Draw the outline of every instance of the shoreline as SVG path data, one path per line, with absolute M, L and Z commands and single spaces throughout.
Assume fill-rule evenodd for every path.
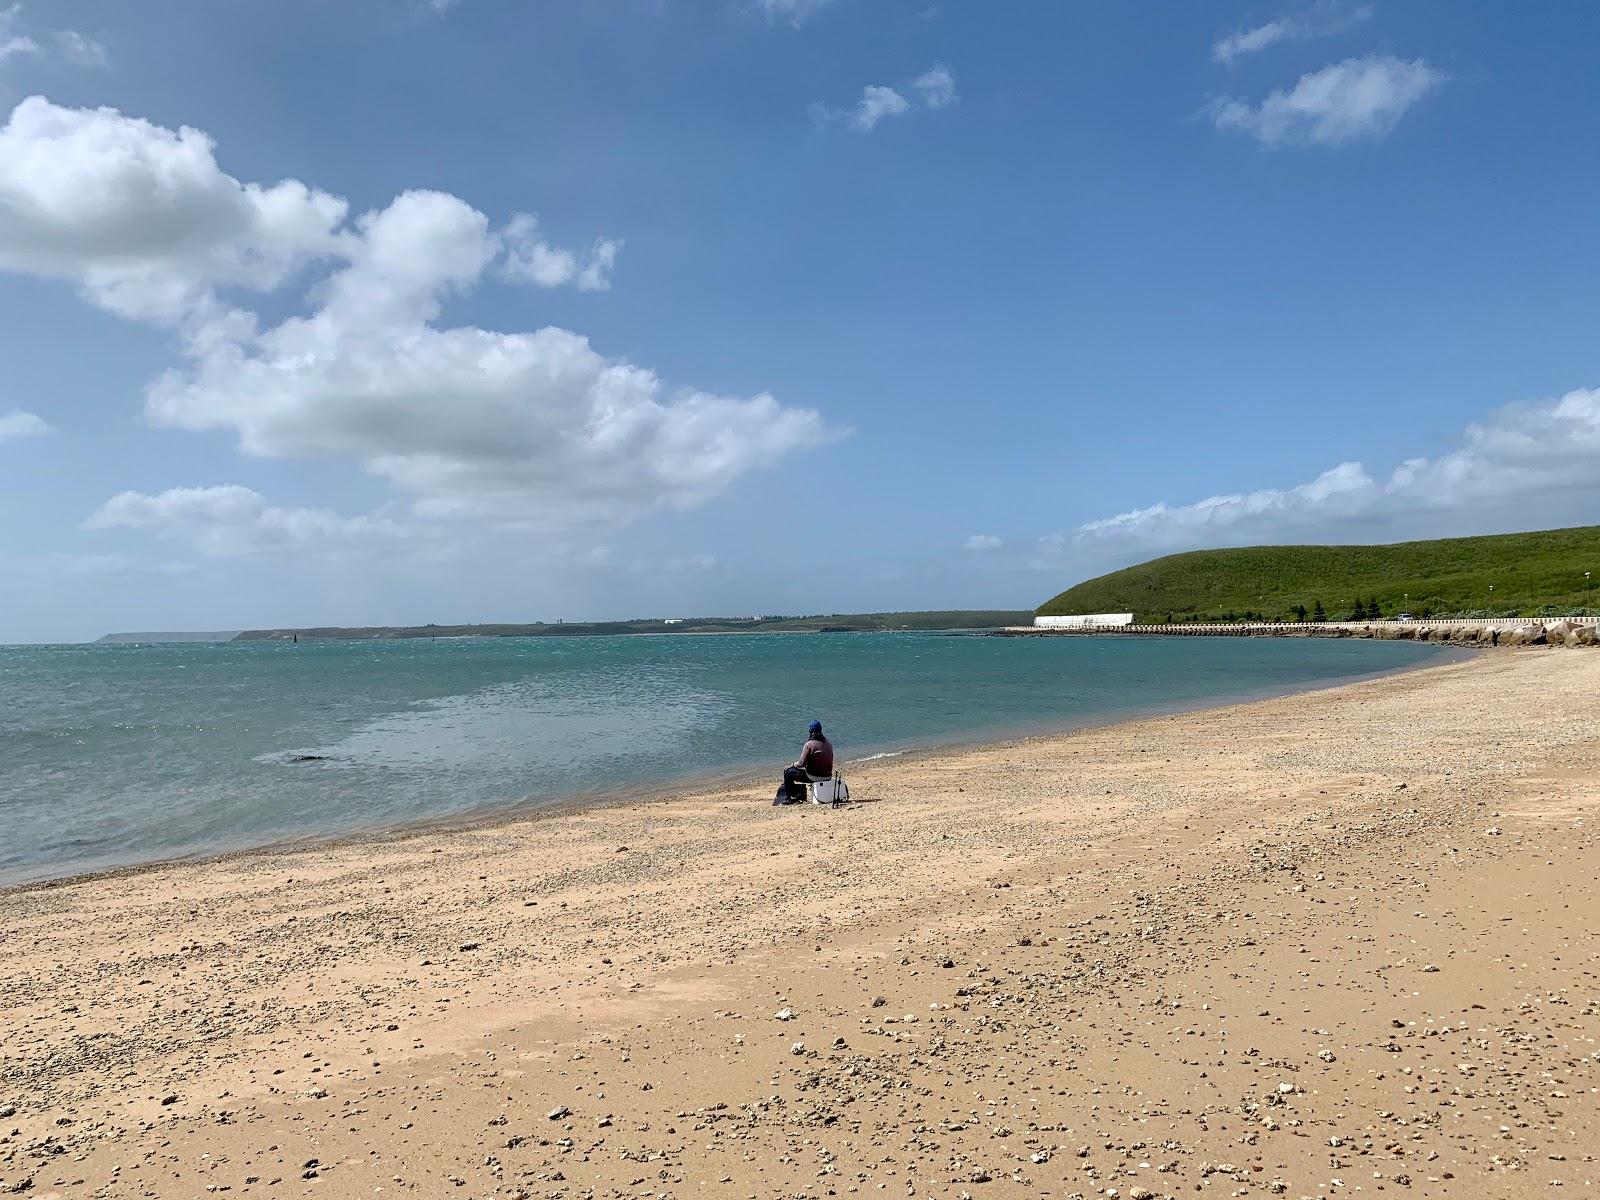
M 1012 638 L 1041 637 L 1213 637 L 1353 639 L 1422 642 L 1484 649 L 1541 646 L 1578 648 L 1600 645 L 1600 617 L 1571 616 L 1534 618 L 1457 618 L 1324 622 L 1251 622 L 1144 624 L 1057 626 L 1014 626 L 995 631 L 992 636 Z
M 412 836 L 490 828 L 558 817 L 568 813 L 673 802 L 686 789 L 714 792 L 773 786 L 757 763 L 677 777 L 640 789 L 591 789 L 543 800 L 530 797 L 485 803 L 456 813 L 279 839 L 223 849 L 170 856 L 0 884 L 0 900 L 35 888 L 54 888 L 127 877 L 171 867 L 205 865 L 258 856 L 391 843 Z M 862 766 L 915 754 L 932 755 L 1019 746 L 1094 729 L 1104 729 L 1169 715 L 1231 708 L 1292 695 L 1313 694 L 1396 675 L 1441 668 L 1470 656 L 1477 647 L 1442 647 L 1436 657 L 1340 678 L 1249 689 L 1190 701 L 1178 701 L 1062 722 L 1050 721 L 1002 730 L 989 730 L 973 738 L 946 737 L 931 741 L 909 740 L 865 747 L 862 758 L 841 760 L 840 767 Z M 695 634 L 621 636 L 702 636 Z
M 591 1196 L 718 1197 L 920 1195 L 1177 1197 L 1198 1191 L 1313 1196 L 1346 1186 L 1428 1197 L 1543 1197 L 1555 1182 L 1580 1195 L 1600 1181 L 1592 988 L 1600 960 L 1590 929 L 1600 890 L 1600 655 L 1482 654 L 1338 687 L 962 751 L 934 789 L 916 762 L 884 760 L 856 770 L 859 802 L 840 809 L 774 809 L 742 790 L 516 823 L 155 869 L 10 894 L 1 942 L 0 1188 L 41 1198 L 126 1197 L 461 1195 L 577 1200 Z

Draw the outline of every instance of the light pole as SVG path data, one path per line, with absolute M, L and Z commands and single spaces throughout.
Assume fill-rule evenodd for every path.
M 1592 591 L 1591 572 L 1586 570 L 1583 574 L 1586 581 L 1586 608 L 1592 608 Z
M 1490 584 L 1488 587 L 1488 609 L 1491 616 L 1493 615 L 1492 596 L 1494 589 L 1494 585 Z

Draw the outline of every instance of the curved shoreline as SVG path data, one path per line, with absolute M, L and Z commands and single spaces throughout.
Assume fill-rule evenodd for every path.
M 670 803 L 690 789 L 698 794 L 739 791 L 772 786 L 773 770 L 754 763 L 705 773 L 676 776 L 643 788 L 591 789 L 546 799 L 524 798 L 486 803 L 452 813 L 169 856 L 0 884 L 0 899 L 35 889 L 52 889 L 136 876 L 171 868 L 233 862 L 267 856 L 390 843 L 430 834 L 493 829 L 517 823 L 548 820 L 576 812 Z M 1084 717 L 1078 720 L 1046 720 L 1024 726 L 989 730 L 974 738 L 945 737 L 930 741 L 914 739 L 863 747 L 861 760 L 843 759 L 841 766 L 869 769 L 874 762 L 892 761 L 910 756 L 958 753 L 1022 745 L 1174 715 L 1242 707 L 1288 696 L 1315 694 L 1401 674 L 1438 669 L 1474 656 L 1476 648 L 1440 646 L 1430 658 L 1354 675 L 1271 686 Z
M 1481 654 L 1360 683 L 953 753 L 936 787 L 916 761 L 884 760 L 855 772 L 859 805 L 775 810 L 747 790 L 581 811 L 543 820 L 187 865 L 11 895 L 0 944 L 0 1044 L 7 1046 L 0 1190 L 44 1196 L 308 1195 L 344 1200 L 384 1193 L 581 1197 L 648 1193 L 669 1199 L 901 1191 L 953 1196 L 980 1181 L 997 1195 L 1069 1194 L 1087 1181 L 1147 1200 L 1249 1182 L 1310 1196 L 1370 1165 L 1411 1195 L 1533 1200 L 1558 1181 L 1575 1194 L 1593 1191 L 1600 1112 L 1580 1102 L 1600 1080 L 1588 984 L 1600 967 L 1590 925 L 1600 891 L 1600 655 Z

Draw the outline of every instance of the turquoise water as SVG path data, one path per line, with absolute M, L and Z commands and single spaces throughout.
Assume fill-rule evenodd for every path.
M 28 647 L 0 647 L 0 883 L 453 816 L 485 808 L 659 788 L 673 779 L 774 769 L 794 759 L 811 716 L 824 720 L 844 761 L 911 747 L 1080 725 L 1124 715 L 1309 687 L 1419 663 L 1439 651 L 1412 643 L 1306 639 L 1108 638 L 1017 639 L 909 634 L 626 637 Z

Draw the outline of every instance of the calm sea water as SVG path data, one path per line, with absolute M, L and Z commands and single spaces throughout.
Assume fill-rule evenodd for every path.
M 1078 725 L 1133 713 L 1298 689 L 1418 663 L 1438 651 L 1411 643 L 1316 640 L 1093 638 L 1022 639 L 912 634 L 885 634 L 196 644 L 145 646 L 0 647 L 0 883 L 452 816 L 483 808 L 661 787 L 676 778 L 773 769 L 793 760 L 810 717 L 822 718 L 845 761 L 912 747 Z

